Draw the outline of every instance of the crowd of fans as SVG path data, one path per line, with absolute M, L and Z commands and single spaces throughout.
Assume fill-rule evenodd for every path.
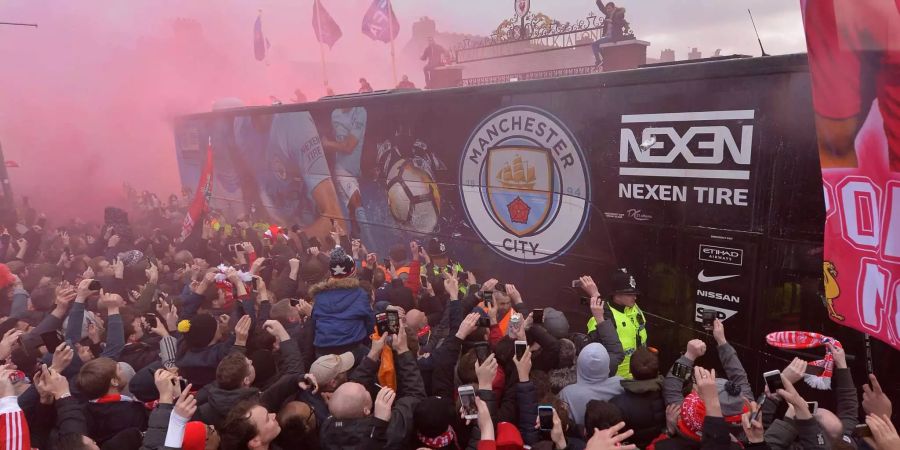
M 710 357 L 704 340 L 691 340 L 672 369 L 659 368 L 659 355 L 648 345 L 641 312 L 634 306 L 634 282 L 601 290 L 589 275 L 580 280 L 593 319 L 588 330 L 571 329 L 564 314 L 552 308 L 533 309 L 526 290 L 466 271 L 440 238 L 396 244 L 384 259 L 367 251 L 364 243 L 346 236 L 338 223 L 325 239 L 307 238 L 299 227 L 260 226 L 246 216 L 227 225 L 223 219 L 206 220 L 191 239 L 179 240 L 187 195 L 163 203 L 150 194 L 133 194 L 131 212 L 107 207 L 102 226 L 75 221 L 51 230 L 43 216 L 25 210 L 19 225 L 4 231 L 0 243 L 0 358 L 6 362 L 0 369 L 0 438 L 4 449 L 350 449 L 682 449 L 900 449 L 891 403 L 873 374 L 863 388 L 861 403 L 842 348 L 832 345 L 834 412 L 823 406 L 812 411 L 799 384 L 808 363 L 797 358 L 780 372 L 782 388 L 755 394 L 721 321 L 715 321 L 712 332 L 724 375 L 695 364 Z M 623 337 L 620 315 L 641 324 L 630 340 Z

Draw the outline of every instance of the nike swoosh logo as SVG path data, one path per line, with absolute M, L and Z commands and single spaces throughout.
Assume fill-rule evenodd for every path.
M 705 283 L 717 281 L 737 277 L 741 275 L 736 275 L 710 276 L 704 276 L 704 270 L 701 270 L 697 277 L 698 281 Z

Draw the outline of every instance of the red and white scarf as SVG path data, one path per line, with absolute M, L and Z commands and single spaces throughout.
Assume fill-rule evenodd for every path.
M 841 349 L 843 345 L 837 340 L 831 337 L 823 335 L 819 333 L 803 331 L 782 331 L 768 334 L 765 339 L 769 345 L 780 348 L 799 349 L 804 349 L 824 346 L 829 343 Z M 833 375 L 834 365 L 833 356 L 831 352 L 826 350 L 826 353 L 823 359 L 810 362 L 807 364 L 820 367 L 824 369 L 824 373 L 818 376 L 808 374 L 804 374 L 804 381 L 809 385 L 814 388 L 822 390 L 829 390 L 831 387 L 831 379 Z
M 456 443 L 456 435 L 452 426 L 448 426 L 447 430 L 443 433 L 434 437 L 427 437 L 418 432 L 417 435 L 418 439 L 429 448 L 441 448 L 449 446 L 452 443 Z M 459 448 L 458 443 L 455 447 Z

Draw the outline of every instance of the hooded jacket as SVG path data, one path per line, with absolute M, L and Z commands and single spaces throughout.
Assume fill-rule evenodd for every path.
M 622 393 L 623 389 L 621 385 L 622 378 L 617 376 L 610 377 L 610 357 L 604 346 L 598 343 L 592 343 L 583 348 L 576 363 L 577 380 L 576 384 L 567 386 L 560 391 L 559 398 L 568 404 L 573 419 L 579 426 L 583 426 L 586 406 L 589 400 L 609 400 L 613 397 Z
M 368 295 L 359 286 L 359 281 L 352 278 L 345 279 L 329 279 L 310 288 L 310 294 L 314 299 L 312 318 L 315 324 L 315 335 L 314 344 L 317 349 L 350 345 L 361 342 L 374 330 L 375 321 Z
M 214 384 L 205 386 L 198 394 L 197 397 L 198 406 L 192 420 L 198 420 L 214 426 L 218 429 L 220 429 L 228 412 L 241 401 L 258 397 L 261 393 L 258 389 L 250 387 L 227 390 L 220 388 Z
M 627 428 L 634 430 L 634 435 L 630 441 L 640 448 L 646 448 L 648 444 L 662 432 L 666 420 L 665 411 L 665 406 L 662 396 L 662 389 L 663 377 L 659 375 L 656 379 L 642 380 L 624 380 L 620 383 L 625 391 L 610 401 L 621 410 Z

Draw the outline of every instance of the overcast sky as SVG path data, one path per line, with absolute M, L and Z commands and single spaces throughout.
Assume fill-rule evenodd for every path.
M 616 3 L 626 8 L 628 19 L 638 38 L 652 42 L 648 56 L 657 57 L 663 48 L 675 49 L 678 60 L 684 58 L 689 48 L 696 47 L 706 56 L 721 48 L 723 54 L 739 53 L 759 55 L 759 47 L 747 11 L 748 7 L 753 12 L 765 50 L 771 54 L 806 52 L 799 0 L 622 0 Z M 394 9 L 409 20 L 426 15 L 436 19 L 440 30 L 486 35 L 504 19 L 513 15 L 513 0 L 394 0 Z M 531 9 L 561 21 L 575 21 L 591 12 L 600 14 L 593 0 L 531 0 Z

